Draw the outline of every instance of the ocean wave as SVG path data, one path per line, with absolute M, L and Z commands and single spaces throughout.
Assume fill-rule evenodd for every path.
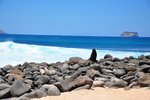
M 70 57 L 77 56 L 81 57 L 85 59 L 88 59 L 90 55 L 91 51 L 90 49 L 86 49 L 68 48 L 61 47 L 47 46 L 43 46 L 35 45 L 23 44 L 15 43 L 11 41 L 6 41 L 8 42 L 0 42 L 0 67 L 1 67 L 5 65 L 10 64 L 14 65 L 26 62 L 46 62 L 50 63 L 60 61 L 64 61 L 69 59 Z M 97 50 L 97 55 L 99 60 L 101 58 L 106 54 L 110 54 L 115 57 L 121 58 L 131 56 L 138 57 L 138 56 L 143 54 L 144 55 L 150 55 L 150 52 L 134 52 L 120 51 L 102 50 Z

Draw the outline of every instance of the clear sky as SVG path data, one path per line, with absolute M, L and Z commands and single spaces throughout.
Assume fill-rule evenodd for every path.
M 122 32 L 127 31 L 134 31 L 138 32 L 140 36 L 149 36 L 150 38 L 150 0 L 0 0 L 0 28 L 8 33 L 23 34 L 37 34 L 60 35 L 85 35 L 108 36 L 119 36 Z

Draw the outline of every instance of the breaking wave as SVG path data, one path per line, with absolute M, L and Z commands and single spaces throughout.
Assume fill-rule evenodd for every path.
M 69 48 L 59 47 L 49 46 L 31 45 L 27 44 L 23 44 L 15 43 L 11 41 L 6 41 L 8 42 L 0 42 L 0 67 L 1 67 L 8 64 L 16 65 L 17 64 L 21 64 L 25 62 L 46 62 L 50 63 L 60 61 L 64 61 L 69 59 L 69 57 L 77 56 L 81 57 L 85 59 L 88 59 L 90 55 L 91 51 L 90 49 L 85 49 Z M 131 55 L 135 57 L 139 57 L 138 56 L 143 54 L 144 55 L 150 55 L 150 52 L 136 52 L 120 51 L 102 50 L 97 50 L 97 55 L 99 60 L 101 58 L 106 54 L 110 54 L 115 57 L 121 58 L 126 57 Z

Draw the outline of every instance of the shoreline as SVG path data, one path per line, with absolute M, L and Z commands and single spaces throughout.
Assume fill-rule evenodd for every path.
M 107 88 L 96 87 L 94 88 L 89 90 L 85 90 L 84 88 L 84 90 L 74 91 L 61 93 L 61 95 L 59 96 L 46 96 L 46 97 L 31 99 L 34 100 L 78 100 L 76 99 L 83 100 L 149 100 L 150 98 L 150 90 L 146 88 L 136 89 L 132 89 L 128 91 L 126 91 L 122 88 L 117 89 Z
M 75 94 L 84 99 L 84 98 L 89 97 L 89 100 L 92 100 L 93 96 L 98 96 L 96 97 L 102 96 L 98 94 L 103 94 L 103 100 L 107 94 L 107 89 L 112 95 L 105 100 L 109 100 L 109 98 L 113 98 L 119 100 L 116 96 L 118 95 L 112 92 L 120 93 L 121 91 L 123 97 L 126 96 L 130 96 L 132 93 L 139 97 L 140 92 L 144 93 L 143 95 L 148 97 L 147 92 L 149 93 L 150 87 L 150 55 L 145 55 L 147 56 L 142 55 L 137 58 L 132 57 L 132 56 L 121 59 L 114 57 L 109 54 L 105 55 L 101 60 L 97 60 L 97 53 L 95 49 L 93 49 L 91 55 L 89 59 L 83 59 L 79 57 L 70 57 L 67 61 L 63 62 L 58 62 L 49 64 L 45 62 L 46 63 L 38 63 L 32 62 L 30 63 L 26 62 L 23 64 L 19 64 L 15 66 L 7 65 L 0 69 L 0 99 L 8 98 L 15 99 L 23 99 L 27 100 L 37 98 L 42 98 L 38 100 L 46 100 L 41 97 L 48 98 L 53 98 L 53 96 L 59 96 L 55 98 L 57 100 L 65 95 L 68 96 L 70 95 L 69 99 Z M 147 90 L 144 90 L 143 86 L 147 88 Z M 130 100 L 135 100 L 135 98 L 132 99 L 132 95 Z M 83 89 L 83 93 L 79 94 Z M 97 93 L 92 91 L 98 91 Z M 84 90 L 89 89 L 91 90 Z M 66 98 L 67 99 L 67 97 L 63 97 Z M 130 90 L 128 91 L 125 90 Z M 131 90 L 131 94 L 130 93 Z

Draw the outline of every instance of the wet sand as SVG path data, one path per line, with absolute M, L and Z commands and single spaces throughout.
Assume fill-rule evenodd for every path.
M 131 89 L 127 91 L 121 88 L 117 89 L 103 88 L 98 87 L 88 90 L 81 90 L 69 92 L 61 93 L 61 95 L 59 96 L 49 96 L 38 99 L 31 99 L 34 100 L 150 100 L 150 89 L 146 88 L 135 89 Z

